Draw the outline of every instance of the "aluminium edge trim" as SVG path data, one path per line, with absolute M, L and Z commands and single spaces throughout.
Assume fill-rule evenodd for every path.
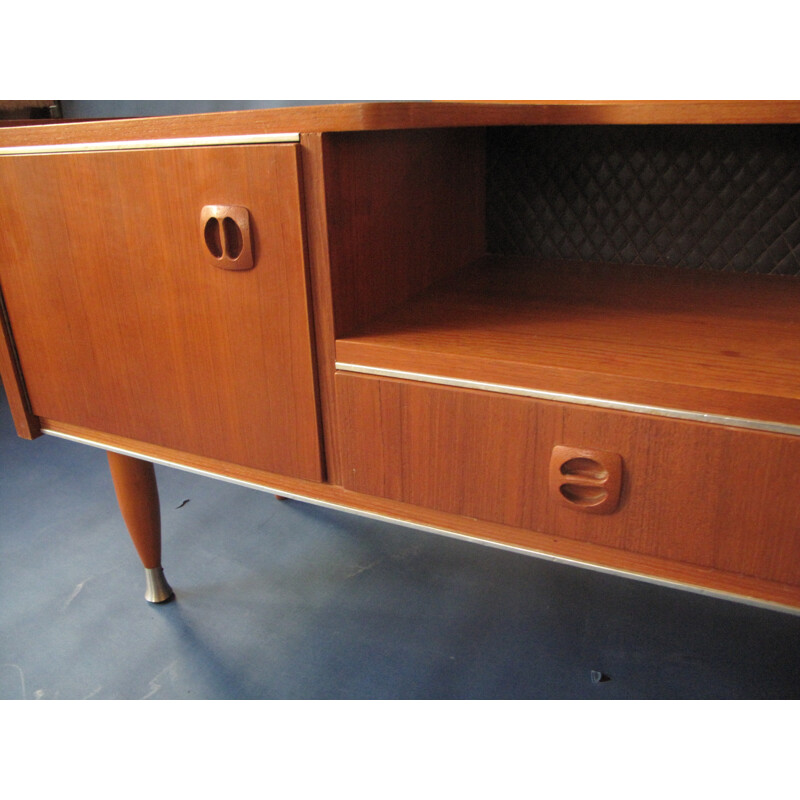
M 109 141 L 0 147 L 0 156 L 47 154 L 85 152 L 111 151 L 210 146 L 279 143 L 295 143 L 300 141 L 300 133 L 269 133 L 199 137 L 161 138 L 152 139 Z
M 73 434 L 42 428 L 42 433 L 58 438 L 137 458 L 170 468 L 174 468 L 200 476 L 216 479 L 246 488 L 267 492 L 332 510 L 350 513 L 379 522 L 398 525 L 420 531 L 439 535 L 470 543 L 482 545 L 563 565 L 587 569 L 598 573 L 626 578 L 654 585 L 774 611 L 800 616 L 800 608 L 775 601 L 770 601 L 729 591 L 713 589 L 682 581 L 656 577 L 647 574 L 619 568 L 615 568 L 530 548 L 490 540 L 448 529 L 407 520 L 277 488 L 182 464 L 178 462 L 141 453 L 135 450 L 111 445 Z
M 460 388 L 474 389 L 502 394 L 513 395 L 636 413 L 754 430 L 758 431 L 800 436 L 800 425 L 745 418 L 700 412 L 563 393 L 457 378 L 346 363 L 336 362 L 336 369 L 340 371 Z

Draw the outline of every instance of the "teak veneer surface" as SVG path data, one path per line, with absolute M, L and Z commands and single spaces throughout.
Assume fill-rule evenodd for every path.
M 307 134 L 301 137 L 302 168 L 305 189 L 307 238 L 309 248 L 319 386 L 328 480 L 338 483 L 338 428 L 335 421 L 334 365 L 336 332 L 350 331 L 375 314 L 404 301 L 485 250 L 483 204 L 483 132 L 446 130 L 328 134 Z
M 800 424 L 800 281 L 790 278 L 613 265 L 533 261 L 523 258 L 487 257 L 438 284 L 400 308 L 367 324 L 359 334 L 337 341 L 337 361 L 347 363 L 703 412 Z
M 33 413 L 127 437 L 304 478 L 321 480 L 322 473 L 296 144 L 39 155 L 0 159 L 1 211 L 6 230 L 0 242 L 0 281 Z M 249 209 L 256 262 L 252 270 L 236 271 L 218 268 L 203 239 L 200 209 L 209 204 L 241 205 Z
M 345 488 L 431 509 L 657 557 L 800 585 L 800 506 L 795 501 L 800 467 L 800 438 L 532 399 L 341 373 L 336 378 L 342 427 L 352 433 L 345 441 L 342 465 Z M 623 465 L 622 493 L 617 511 L 600 516 L 564 505 L 549 483 L 550 456 L 557 446 L 603 451 L 621 456 Z
M 305 222 L 309 269 L 316 362 L 316 373 L 319 396 L 322 440 L 326 480 L 335 484 L 340 484 L 338 454 L 338 426 L 327 421 L 335 419 L 335 397 L 334 378 L 335 344 L 327 217 L 325 203 L 325 180 L 323 170 L 323 138 L 321 134 L 309 134 L 303 137 L 300 147 L 302 174 L 305 204 Z
M 519 102 L 464 103 L 448 102 L 353 103 L 173 116 L 35 125 L 0 129 L 0 146 L 13 146 L 171 137 L 229 135 L 247 133 L 286 132 L 312 133 L 317 132 L 449 127 L 474 127 L 502 125 L 579 124 L 749 124 L 800 123 L 800 101 L 526 101 Z
M 485 252 L 484 187 L 484 138 L 480 131 L 447 130 L 342 133 L 324 138 L 323 159 L 325 178 L 330 275 L 335 335 L 347 335 L 374 316 L 400 304 Z

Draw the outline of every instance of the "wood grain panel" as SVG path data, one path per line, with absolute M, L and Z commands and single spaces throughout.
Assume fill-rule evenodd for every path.
M 295 144 L 36 156 L 0 159 L 6 234 L 0 244 L 0 278 L 33 411 L 37 415 L 177 449 L 306 478 L 322 478 L 296 148 Z M 239 272 L 217 269 L 205 246 L 200 218 L 204 205 L 240 205 L 250 210 L 256 266 Z
M 565 262 L 539 262 L 522 258 L 489 257 L 437 285 L 403 307 L 367 324 L 359 333 L 337 342 L 337 362 L 451 377 L 693 411 L 800 424 L 800 281 L 792 278 Z
M 484 185 L 484 159 L 482 131 L 445 131 L 395 132 L 331 135 L 323 139 L 330 269 L 335 332 L 339 337 L 358 328 L 367 320 L 406 301 L 438 279 L 452 272 L 485 252 Z
M 631 552 L 793 584 L 800 584 L 800 505 L 797 500 L 797 476 L 800 472 L 800 442 L 798 438 L 527 399 L 341 374 L 336 378 L 343 448 L 344 488 L 446 512 Z M 558 445 L 618 453 L 623 459 L 623 481 L 619 509 L 602 517 L 565 507 L 549 488 L 548 471 L 552 449 Z
M 336 424 L 334 375 L 335 369 L 335 342 L 326 203 L 322 138 L 321 134 L 304 134 L 301 138 L 302 177 L 304 189 L 304 207 L 309 260 L 309 276 L 313 311 L 316 363 L 316 372 L 318 383 L 326 478 L 331 483 L 340 483 L 339 469 L 338 428 Z

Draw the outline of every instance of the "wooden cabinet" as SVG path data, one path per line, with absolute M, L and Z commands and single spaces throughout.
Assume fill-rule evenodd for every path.
M 51 433 L 335 507 L 593 567 L 800 611 L 800 231 L 796 201 L 800 186 L 799 103 L 372 104 L 0 130 L 0 201 L 6 232 L 0 246 L 5 341 L 0 366 L 20 433 Z

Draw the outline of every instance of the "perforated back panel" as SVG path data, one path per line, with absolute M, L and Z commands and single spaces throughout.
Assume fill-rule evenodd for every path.
M 487 233 L 489 252 L 560 259 L 671 266 L 685 268 L 800 276 L 800 129 L 796 126 L 554 126 L 488 129 Z

